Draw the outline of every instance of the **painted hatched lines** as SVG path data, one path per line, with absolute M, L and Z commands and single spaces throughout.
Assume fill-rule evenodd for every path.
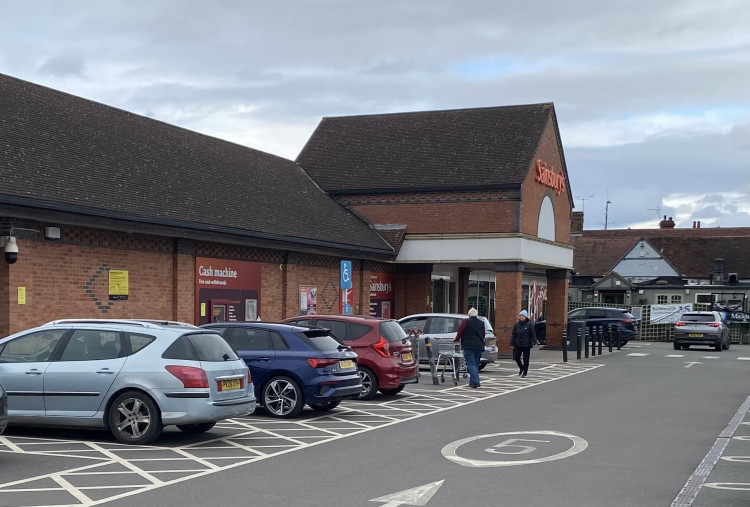
M 548 365 L 538 364 L 524 380 L 515 375 L 483 376 L 481 389 L 469 389 L 466 385 L 452 386 L 436 390 L 415 387 L 390 400 L 374 402 L 346 402 L 334 412 L 293 420 L 266 419 L 254 416 L 223 421 L 217 424 L 213 434 L 221 432 L 220 436 L 174 447 L 150 446 L 131 447 L 114 442 L 98 442 L 6 436 L 0 437 L 0 452 L 83 459 L 94 463 L 0 484 L 0 505 L 30 505 L 43 506 L 62 505 L 91 506 L 244 465 L 448 410 L 589 371 L 602 365 L 565 363 Z

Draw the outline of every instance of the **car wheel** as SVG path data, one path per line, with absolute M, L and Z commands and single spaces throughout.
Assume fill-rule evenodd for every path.
M 395 388 L 385 389 L 380 389 L 380 392 L 386 395 L 395 395 L 399 393 L 404 389 L 405 385 L 406 384 L 402 384 Z
M 215 426 L 216 422 L 211 422 L 207 423 L 202 423 L 181 425 L 177 425 L 177 428 L 181 431 L 187 434 L 197 434 L 206 432 L 210 430 Z
M 362 390 L 356 399 L 363 400 L 369 400 L 377 394 L 379 387 L 378 379 L 372 370 L 366 367 L 360 366 L 358 370 L 362 385 Z
M 681 345 L 679 345 L 679 344 L 675 342 L 673 345 L 674 350 L 679 350 L 681 349 Z
M 147 444 L 159 437 L 163 428 L 159 409 L 155 402 L 146 394 L 136 391 L 126 391 L 115 398 L 109 407 L 108 417 L 109 429 L 117 440 L 125 444 L 138 445 Z
M 689 349 L 690 345 L 689 344 L 685 344 L 681 346 L 683 347 L 682 348 L 686 350 Z
M 716 351 L 722 351 L 723 349 L 723 344 L 720 342 L 722 341 L 718 341 L 714 347 Z
M 303 393 L 297 382 L 288 377 L 283 376 L 279 376 L 271 379 L 266 383 L 261 393 L 262 403 L 269 415 L 279 418 L 292 418 L 298 416 L 302 411 L 304 407 L 304 398 Z
M 731 342 L 728 340 L 726 343 L 725 351 L 726 350 L 728 350 L 730 348 Z
M 332 410 L 340 405 L 341 400 L 332 401 L 320 403 L 314 403 L 308 404 L 312 409 L 317 411 L 324 412 Z

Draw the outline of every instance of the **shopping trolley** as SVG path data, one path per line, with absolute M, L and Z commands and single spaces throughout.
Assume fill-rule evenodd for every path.
M 440 369 L 440 378 L 441 382 L 445 383 L 445 375 L 446 369 L 450 369 L 451 377 L 453 381 L 454 385 L 458 385 L 459 377 L 466 379 L 468 375 L 463 354 L 461 350 L 460 343 L 455 343 L 453 351 L 440 352 L 437 359 L 437 369 Z

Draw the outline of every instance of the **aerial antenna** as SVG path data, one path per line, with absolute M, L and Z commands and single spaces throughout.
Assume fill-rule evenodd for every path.
M 587 196 L 582 196 L 576 197 L 573 199 L 582 201 L 582 211 L 585 215 L 585 201 L 590 199 L 594 197 L 593 195 L 589 195 Z
M 657 215 L 657 220 L 659 220 L 661 216 L 661 208 L 662 207 L 658 206 L 655 208 L 650 208 L 646 210 L 649 211 L 655 211 Z
M 608 208 L 612 201 L 608 200 L 606 201 L 605 210 L 605 218 L 604 229 L 607 230 L 608 224 Z

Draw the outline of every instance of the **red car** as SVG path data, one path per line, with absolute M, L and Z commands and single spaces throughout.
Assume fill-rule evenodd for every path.
M 411 343 L 406 334 L 396 320 L 354 315 L 306 315 L 286 319 L 280 322 L 326 328 L 330 329 L 333 335 L 357 353 L 358 370 L 362 381 L 362 391 L 357 399 L 370 399 L 379 392 L 390 395 L 398 394 L 406 384 L 418 382 L 418 365 L 414 359 Z

